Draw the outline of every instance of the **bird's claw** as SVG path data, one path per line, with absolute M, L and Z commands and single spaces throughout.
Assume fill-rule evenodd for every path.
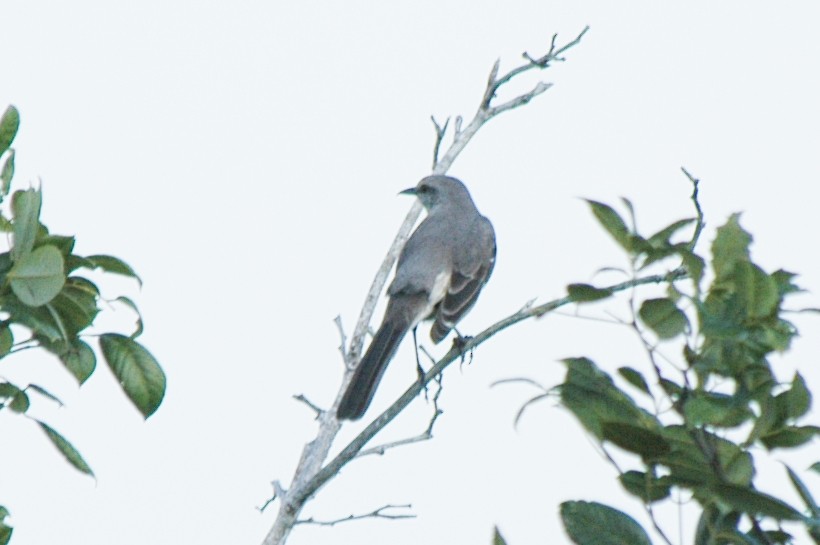
M 464 365 L 465 361 L 468 365 L 472 363 L 473 357 L 473 352 L 472 347 L 467 353 L 465 350 L 466 345 L 474 338 L 471 336 L 463 336 L 459 333 L 453 341 L 453 346 L 459 351 L 460 355 L 460 369 Z M 469 352 L 469 360 L 466 358 Z

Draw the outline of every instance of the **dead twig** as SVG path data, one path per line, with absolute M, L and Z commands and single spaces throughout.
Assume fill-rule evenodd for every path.
M 356 457 L 363 457 L 369 455 L 384 455 L 388 449 L 429 440 L 433 438 L 433 429 L 436 422 L 439 417 L 444 412 L 439 408 L 438 401 L 443 389 L 440 375 L 435 380 L 438 387 L 432 399 L 433 409 L 433 413 L 426 429 L 418 435 L 408 438 L 386 443 L 360 451 Z
M 369 518 L 398 519 L 416 518 L 416 514 L 394 513 L 385 513 L 384 511 L 391 509 L 411 509 L 413 505 L 409 504 L 397 505 L 388 504 L 368 513 L 356 515 L 352 514 L 346 517 L 325 521 L 321 521 L 311 517 L 307 519 L 299 519 L 294 524 L 310 524 L 324 526 L 333 526 L 340 523 L 347 522 Z

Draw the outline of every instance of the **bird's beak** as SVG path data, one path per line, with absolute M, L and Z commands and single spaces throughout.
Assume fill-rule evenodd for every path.
M 411 187 L 411 188 L 406 189 L 399 192 L 399 195 L 411 195 L 415 196 L 417 193 L 417 191 L 415 187 Z

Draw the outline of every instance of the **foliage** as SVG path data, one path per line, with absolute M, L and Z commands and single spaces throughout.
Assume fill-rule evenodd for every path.
M 702 509 L 695 536 L 696 545 L 793 543 L 794 538 L 782 528 L 781 521 L 792 521 L 803 526 L 816 543 L 820 543 L 820 508 L 796 472 L 786 466 L 786 475 L 806 506 L 801 510 L 755 487 L 755 452 L 794 448 L 812 442 L 820 428 L 800 423 L 811 407 L 811 393 L 799 372 L 786 383 L 778 379 L 769 361 L 771 354 L 787 350 L 798 331 L 784 317 L 783 300 L 798 290 L 792 273 L 782 270 L 769 273 L 753 262 L 749 249 L 753 237 L 741 227 L 737 213 L 718 229 L 711 250 L 711 280 L 706 288 L 706 258 L 695 250 L 704 223 L 697 197 L 697 182 L 692 178 L 697 218 L 679 220 L 648 237 L 636 231 L 633 206 L 624 200 L 632 221 L 630 226 L 613 207 L 600 202 L 587 201 L 596 219 L 627 255 L 633 277 L 653 266 L 673 265 L 685 270 L 688 281 L 668 281 L 665 297 L 640 297 L 636 288 L 629 299 L 631 319 L 624 324 L 638 334 L 646 349 L 648 375 L 633 367 L 620 367 L 618 374 L 623 386 L 588 357 L 566 358 L 566 380 L 557 387 L 562 403 L 595 438 L 617 470 L 622 488 L 643 503 L 663 541 L 671 543 L 653 518 L 652 505 L 670 498 L 674 489 L 696 500 Z M 646 533 L 631 517 L 610 507 L 587 502 L 565 502 L 560 511 L 568 534 L 575 543 L 651 543 Z M 584 284 L 569 285 L 568 294 L 579 305 L 608 298 L 614 293 Z M 612 447 L 633 454 L 634 467 L 623 471 L 607 450 Z M 695 227 L 689 239 L 675 242 L 681 230 Z M 667 356 L 679 349 L 678 361 Z
M 10 248 L 0 254 L 0 360 L 24 349 L 39 348 L 55 356 L 81 386 L 96 369 L 97 354 L 83 338 L 99 314 L 100 291 L 96 284 L 81 274 L 83 270 L 99 269 L 140 280 L 130 266 L 118 258 L 106 255 L 80 256 L 74 253 L 75 237 L 52 234 L 41 221 L 42 192 L 34 188 L 15 190 L 8 201 L 15 165 L 15 151 L 11 147 L 21 120 L 15 107 L 9 106 L 0 120 L 0 206 L 5 202 L 11 206 L 0 209 L 0 230 L 10 234 Z M 132 309 L 138 316 L 137 329 L 129 336 L 108 332 L 97 335 L 103 358 L 115 375 L 126 395 L 146 419 L 154 413 L 161 403 L 165 389 L 165 377 L 157 361 L 136 339 L 143 329 L 137 306 L 129 298 L 121 297 L 113 300 Z M 35 384 L 18 385 L 0 378 L 0 407 L 28 417 L 32 394 L 63 405 L 46 387 Z M 45 422 L 29 417 L 42 429 L 45 435 L 71 465 L 81 472 L 93 476 L 93 472 L 75 447 Z M 9 512 L 0 505 L 0 545 L 7 544 L 13 531 L 4 521 Z

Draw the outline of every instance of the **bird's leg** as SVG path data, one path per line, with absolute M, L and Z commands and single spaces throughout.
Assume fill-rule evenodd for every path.
M 463 336 L 454 326 L 453 330 L 456 334 L 456 338 L 454 338 L 453 343 L 458 350 L 461 356 L 460 367 L 465 363 L 466 357 L 466 353 L 464 352 L 464 348 L 469 341 L 474 337 L 470 336 Z M 473 356 L 473 352 L 472 348 L 469 352 L 469 361 L 467 361 L 468 366 L 472 362 Z
M 418 382 L 422 384 L 424 391 L 425 396 L 425 400 L 428 400 L 428 390 L 426 384 L 424 384 L 424 378 L 426 373 L 420 363 L 419 352 L 419 346 L 417 341 L 416 326 L 412 330 L 415 352 L 418 378 Z

